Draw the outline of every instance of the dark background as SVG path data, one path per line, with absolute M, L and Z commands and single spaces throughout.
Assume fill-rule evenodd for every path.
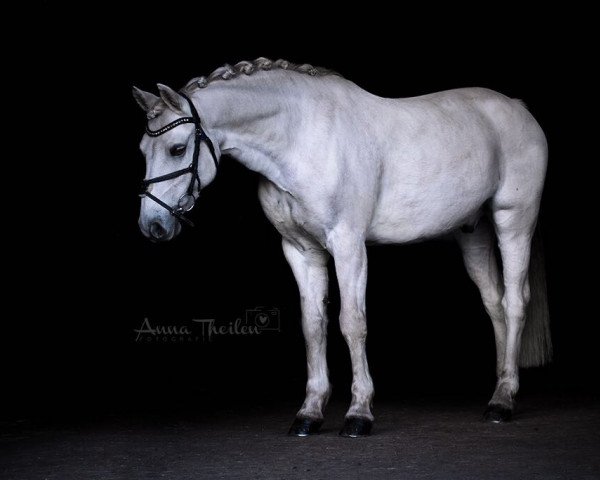
M 225 157 L 216 180 L 191 214 L 198 228 L 184 231 L 172 244 L 153 245 L 137 230 L 138 188 L 145 166 L 137 147 L 143 133 L 144 116 L 131 97 L 131 85 L 154 91 L 157 81 L 178 89 L 193 77 L 206 74 L 222 64 L 264 56 L 333 68 L 372 93 L 390 97 L 412 96 L 455 87 L 484 86 L 523 100 L 548 134 L 550 162 L 541 216 L 546 256 L 555 359 L 549 367 L 522 372 L 522 392 L 598 391 L 597 312 L 593 309 L 595 294 L 595 236 L 588 230 L 595 193 L 591 188 L 598 154 L 590 151 L 588 139 L 594 134 L 587 113 L 597 101 L 586 94 L 592 83 L 587 70 L 590 60 L 576 14 L 551 20 L 540 14 L 533 19 L 511 10 L 493 12 L 478 21 L 451 22 L 442 11 L 435 19 L 427 13 L 361 12 L 353 20 L 332 19 L 305 7 L 287 12 L 254 13 L 165 7 L 128 14 L 118 8 L 87 7 L 72 21 L 53 3 L 43 3 L 37 12 L 38 42 L 26 59 L 35 111 L 42 117 L 43 131 L 27 135 L 26 146 L 35 150 L 19 178 L 33 178 L 30 213 L 19 222 L 15 248 L 6 251 L 17 265 L 5 267 L 8 280 L 3 356 L 5 416 L 100 411 L 180 401 L 224 397 L 239 403 L 258 398 L 303 400 L 305 363 L 296 284 L 280 250 L 280 237 L 262 214 L 256 196 L 258 176 Z M 467 278 L 457 246 L 439 241 L 419 245 L 369 248 L 368 318 L 369 324 L 368 352 L 377 398 L 450 393 L 488 396 L 493 390 L 495 356 L 492 329 L 475 288 Z M 211 342 L 136 342 L 136 330 L 147 316 L 152 324 L 192 326 L 192 318 L 213 318 L 226 325 L 257 305 L 280 309 L 281 332 L 252 337 L 223 336 Z M 335 278 L 331 269 L 329 359 L 335 399 L 349 399 L 350 362 L 336 319 L 339 306 Z

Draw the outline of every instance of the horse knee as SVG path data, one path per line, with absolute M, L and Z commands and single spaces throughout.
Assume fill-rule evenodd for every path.
M 354 311 L 352 312 L 342 312 L 340 315 L 340 329 L 342 334 L 348 343 L 359 342 L 363 342 L 366 338 L 367 334 L 366 317 L 363 311 Z
M 316 314 L 311 316 L 304 317 L 302 323 L 303 333 L 305 338 L 307 342 L 315 341 L 320 342 L 326 337 L 327 333 L 327 317 L 323 315 Z
M 519 379 L 518 375 L 514 372 L 503 371 L 499 377 L 496 392 L 498 395 L 507 397 L 511 398 L 515 396 L 519 389 Z

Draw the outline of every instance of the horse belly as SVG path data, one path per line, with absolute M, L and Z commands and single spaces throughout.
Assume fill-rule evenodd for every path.
M 387 169 L 388 176 L 382 183 L 378 201 L 367 234 L 367 240 L 371 243 L 406 243 L 443 235 L 467 224 L 474 224 L 481 214 L 484 205 L 493 195 L 497 187 L 499 176 L 497 162 L 492 153 L 483 149 L 473 156 L 468 152 L 457 153 L 449 159 L 443 158 L 436 160 L 412 162 L 399 162 L 402 166 Z M 417 163 L 420 168 L 414 168 Z

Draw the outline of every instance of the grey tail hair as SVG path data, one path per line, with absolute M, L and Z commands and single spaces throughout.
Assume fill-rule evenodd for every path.
M 541 366 L 551 361 L 553 351 L 550 331 L 549 312 L 543 247 L 538 224 L 536 228 L 532 243 L 529 273 L 529 278 L 531 297 L 527 308 L 525 325 L 522 336 L 519 363 L 519 367 L 530 367 Z

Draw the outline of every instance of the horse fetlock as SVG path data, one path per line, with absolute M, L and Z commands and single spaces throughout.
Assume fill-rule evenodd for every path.
M 498 383 L 498 385 L 489 403 L 490 405 L 494 404 L 502 406 L 509 409 L 512 409 L 514 404 L 514 398 L 517 392 L 518 388 L 518 380 L 516 384 L 513 382 L 503 381 Z
M 315 420 L 323 420 L 324 416 L 323 413 L 323 409 L 324 405 L 320 402 L 312 402 L 306 403 L 306 401 L 296 414 L 297 417 L 302 417 L 309 418 Z
M 326 403 L 330 396 L 331 392 L 331 387 L 329 382 L 320 380 L 317 381 L 312 379 L 307 382 L 306 393 L 306 399 L 314 399 Z
M 367 398 L 357 399 L 353 394 L 353 399 L 350 407 L 345 417 L 359 417 L 367 419 L 373 421 L 375 416 L 371 413 L 372 399 L 372 395 Z
M 519 388 L 519 378 L 517 374 L 513 373 L 509 374 L 504 371 L 500 375 L 496 387 L 496 391 L 501 391 L 512 397 L 516 394 Z

